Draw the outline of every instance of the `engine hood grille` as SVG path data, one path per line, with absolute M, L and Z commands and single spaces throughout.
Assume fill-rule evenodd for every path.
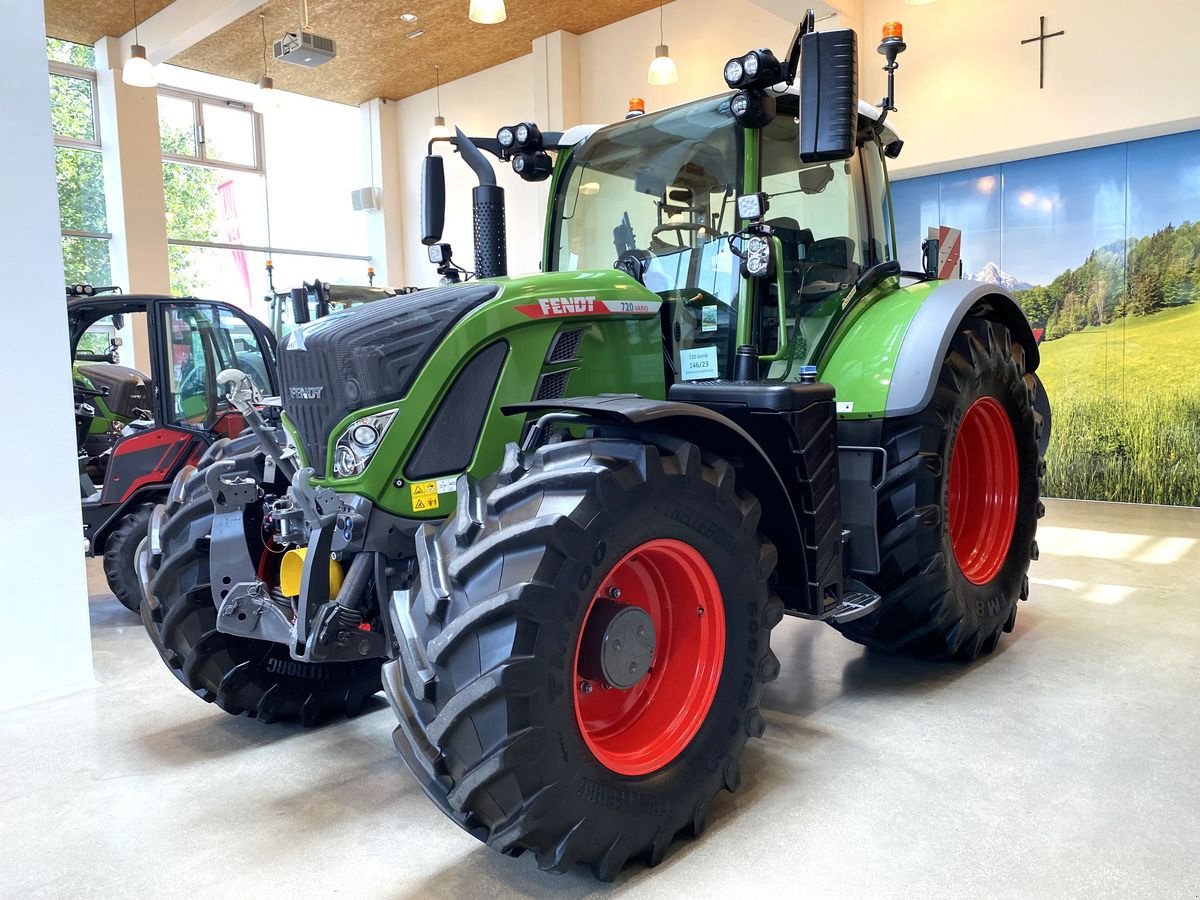
M 326 474 L 328 437 L 337 423 L 356 410 L 400 399 L 408 391 L 423 364 L 457 320 L 474 307 L 495 297 L 500 289 L 495 284 L 467 283 L 379 300 L 294 329 L 282 343 L 277 357 L 284 409 L 296 429 L 309 463 L 320 476 Z

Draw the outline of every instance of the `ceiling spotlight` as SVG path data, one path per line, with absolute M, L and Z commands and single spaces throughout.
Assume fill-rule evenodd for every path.
M 407 12 L 401 14 L 400 17 L 402 21 L 410 23 L 417 20 L 418 16 L 416 14 Z
M 469 19 L 473 22 L 487 25 L 500 23 L 506 20 L 507 16 L 504 0 L 470 0 L 469 13 Z

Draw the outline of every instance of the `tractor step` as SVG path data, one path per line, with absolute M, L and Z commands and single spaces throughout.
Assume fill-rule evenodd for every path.
M 848 580 L 846 584 L 847 590 L 842 594 L 842 603 L 825 617 L 824 620 L 842 624 L 850 622 L 868 615 L 877 609 L 881 600 L 880 596 L 859 582 Z

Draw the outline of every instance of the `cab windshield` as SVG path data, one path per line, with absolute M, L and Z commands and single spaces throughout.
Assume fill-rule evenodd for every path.
M 700 341 L 717 347 L 722 364 L 733 352 L 740 265 L 726 238 L 736 230 L 736 198 L 739 188 L 742 135 L 729 114 L 727 95 L 648 115 L 599 132 L 573 153 L 559 190 L 551 248 L 552 267 L 559 271 L 609 269 L 622 253 L 639 250 L 647 256 L 645 285 L 668 301 L 676 332 L 675 364 L 679 364 L 679 349 Z
M 803 165 L 798 154 L 798 97 L 780 95 L 775 118 L 755 135 L 738 128 L 729 111 L 729 94 L 604 128 L 575 150 L 559 183 L 549 262 L 558 271 L 609 269 L 621 254 L 634 251 L 646 258 L 645 285 L 664 298 L 676 380 L 731 372 L 740 292 L 740 261 L 730 236 L 737 231 L 736 198 L 740 191 L 761 190 L 768 198 L 764 223 L 770 227 L 779 256 L 778 277 L 754 282 L 751 339 L 771 364 L 766 377 L 785 381 L 799 377 L 799 366 L 813 362 L 823 338 L 841 314 L 843 299 L 860 274 L 876 263 L 894 257 L 882 149 L 878 140 L 867 140 L 850 160 Z M 742 186 L 743 141 L 758 140 L 759 184 Z M 699 368 L 688 364 L 703 353 L 710 363 Z M 863 203 L 862 197 L 880 197 L 877 203 Z

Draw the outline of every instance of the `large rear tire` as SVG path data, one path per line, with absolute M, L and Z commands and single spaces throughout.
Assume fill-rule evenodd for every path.
M 933 659 L 950 658 L 969 661 L 994 650 L 1001 633 L 1013 629 L 1018 601 L 1028 598 L 1028 566 L 1037 557 L 1036 524 L 1044 509 L 1040 499 L 1040 478 L 1045 469 L 1038 443 L 1042 425 L 1034 406 L 1039 383 L 1026 369 L 1024 349 L 1001 323 L 968 317 L 951 342 L 929 407 L 916 415 L 885 421 L 883 435 L 888 471 L 879 493 L 878 522 L 882 570 L 864 581 L 882 597 L 878 612 L 838 627 L 846 637 L 876 649 Z
M 561 872 L 580 862 L 608 881 L 633 857 L 657 865 L 678 832 L 701 833 L 713 795 L 740 784 L 739 756 L 748 737 L 761 735 L 765 726 L 758 708 L 763 683 L 776 677 L 780 665 L 769 649 L 769 633 L 784 611 L 768 584 L 777 553 L 758 533 L 759 502 L 736 488 L 733 467 L 721 460 L 705 465 L 696 446 L 680 442 L 659 448 L 633 440 L 593 439 L 552 444 L 526 456 L 510 445 L 502 471 L 482 483 L 460 479 L 456 516 L 419 537 L 420 589 L 392 612 L 402 654 L 385 666 L 384 685 L 399 719 L 394 741 L 428 795 L 455 822 L 494 849 L 510 855 L 533 851 L 542 869 Z M 653 622 L 651 668 L 631 686 L 621 688 L 623 672 L 645 672 L 637 659 L 603 656 L 648 623 Z
M 139 612 L 142 599 L 142 588 L 137 574 L 135 557 L 138 545 L 145 536 L 153 508 L 153 504 L 142 504 L 128 512 L 107 539 L 103 555 L 103 567 L 109 588 L 121 604 L 135 614 Z
M 234 715 L 242 715 L 268 722 L 296 720 L 311 726 L 335 714 L 357 715 L 365 699 L 380 690 L 380 660 L 315 664 L 293 661 L 285 645 L 227 635 L 216 628 L 216 610 L 210 589 L 208 555 L 213 506 L 202 472 L 215 461 L 233 456 L 250 457 L 261 475 L 265 458 L 253 435 L 214 445 L 201 461 L 199 470 L 186 482 L 181 496 L 169 502 L 160 532 L 162 563 L 149 565 L 150 595 L 142 605 L 142 621 L 169 669 L 192 693 Z M 263 552 L 260 525 L 247 514 L 247 539 L 253 552 Z

